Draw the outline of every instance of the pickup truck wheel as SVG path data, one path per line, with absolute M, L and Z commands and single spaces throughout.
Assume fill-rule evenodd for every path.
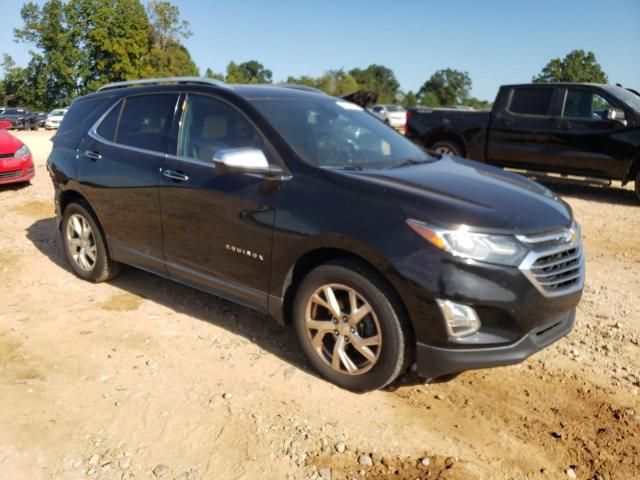
M 402 325 L 402 309 L 394 305 L 393 294 L 375 272 L 355 262 L 325 264 L 316 268 L 304 278 L 297 291 L 293 306 L 294 326 L 302 348 L 311 363 L 323 377 L 343 388 L 356 392 L 363 392 L 382 388 L 396 379 L 407 362 L 407 334 Z
M 66 256 L 73 271 L 80 278 L 96 283 L 102 282 L 112 278 L 120 271 L 120 265 L 113 261 L 107 249 L 105 240 L 96 218 L 85 206 L 79 203 L 70 203 L 64 210 L 61 226 L 62 240 Z
M 430 148 L 438 153 L 445 155 L 457 157 L 464 157 L 463 153 L 464 151 L 462 146 L 457 142 L 450 140 L 445 140 L 443 141 L 439 141 L 433 144 Z
M 640 170 L 637 174 L 634 182 L 635 192 L 638 200 L 640 201 Z

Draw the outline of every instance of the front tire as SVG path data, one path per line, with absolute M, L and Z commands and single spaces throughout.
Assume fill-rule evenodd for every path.
M 119 265 L 110 257 L 102 231 L 95 216 L 86 205 L 78 203 L 70 203 L 64 210 L 61 226 L 62 241 L 67 259 L 74 273 L 82 279 L 96 283 L 102 282 L 113 278 L 120 270 Z
M 302 349 L 313 366 L 324 378 L 341 387 L 356 392 L 364 392 L 382 388 L 394 381 L 408 364 L 408 333 L 402 307 L 396 299 L 394 293 L 375 271 L 362 264 L 352 261 L 344 261 L 322 265 L 312 270 L 302 281 L 295 296 L 293 308 L 293 319 L 296 332 Z

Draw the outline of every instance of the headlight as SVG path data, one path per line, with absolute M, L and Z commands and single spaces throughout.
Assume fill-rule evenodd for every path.
M 24 145 L 14 153 L 14 158 L 18 159 L 26 157 L 30 155 L 30 151 L 26 145 Z
M 407 223 L 413 230 L 434 246 L 455 256 L 490 263 L 509 266 L 518 266 L 522 261 L 528 252 L 527 248 L 514 237 L 505 235 L 494 235 L 471 232 L 465 227 L 453 230 L 434 228 L 416 220 L 408 219 Z

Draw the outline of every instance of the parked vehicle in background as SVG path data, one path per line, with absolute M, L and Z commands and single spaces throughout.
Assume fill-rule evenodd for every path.
M 44 112 L 38 112 L 34 115 L 36 116 L 36 120 L 37 128 L 43 128 L 45 127 L 45 123 L 48 115 Z
M 37 122 L 36 115 L 28 109 L 22 108 L 6 108 L 0 115 L 0 121 L 5 121 L 10 123 L 10 128 L 21 129 L 25 130 L 32 129 L 37 129 Z
M 55 109 L 50 112 L 47 116 L 45 124 L 45 129 L 57 129 L 61 123 L 64 116 L 68 110 L 68 108 L 63 108 L 61 109 Z
M 463 370 L 518 363 L 571 331 L 584 283 L 584 263 L 579 229 L 568 206 L 539 184 L 520 176 L 458 158 L 430 155 L 353 103 L 298 87 L 266 85 L 230 85 L 203 78 L 177 78 L 115 83 L 74 101 L 55 136 L 47 164 L 55 189 L 55 202 L 64 252 L 76 276 L 97 283 L 117 275 L 120 261 L 274 315 L 282 323 L 293 322 L 301 347 L 314 367 L 328 380 L 356 392 L 385 387 L 415 362 L 418 374 L 429 379 Z
M 35 171 L 30 150 L 26 145 L 7 131 L 7 128 L 11 125 L 5 120 L 0 120 L 0 184 L 27 182 L 34 177 Z
M 401 131 L 404 129 L 406 121 L 406 111 L 402 106 L 390 104 L 379 104 L 374 106 L 370 110 L 370 112 L 381 120 L 397 130 Z
M 445 154 L 468 158 L 498 166 L 525 171 L 530 174 L 552 173 L 578 177 L 578 180 L 601 184 L 610 184 L 611 180 L 620 180 L 624 184 L 634 180 L 636 193 L 640 200 L 640 96 L 624 88 L 609 85 L 573 83 L 509 85 L 501 87 L 491 112 L 470 112 L 413 108 L 409 110 L 406 135 L 416 143 Z

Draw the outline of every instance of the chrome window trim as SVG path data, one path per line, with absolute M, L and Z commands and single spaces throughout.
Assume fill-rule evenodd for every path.
M 138 153 L 155 155 L 164 157 L 166 159 L 170 154 L 163 152 L 141 148 L 128 145 L 109 140 L 101 136 L 97 131 L 97 130 L 106 117 L 110 114 L 113 109 L 120 104 L 124 105 L 126 103 L 126 99 L 134 97 L 162 94 L 166 95 L 168 94 L 177 96 L 176 105 L 178 103 L 181 97 L 181 91 L 160 91 L 158 92 L 152 92 L 123 96 L 117 99 L 98 119 L 89 130 L 87 134 L 93 139 L 109 146 L 121 148 Z M 116 128 L 116 135 L 115 140 L 117 140 L 117 134 L 120 121 L 119 117 Z M 175 107 L 174 108 L 174 117 L 175 115 Z

